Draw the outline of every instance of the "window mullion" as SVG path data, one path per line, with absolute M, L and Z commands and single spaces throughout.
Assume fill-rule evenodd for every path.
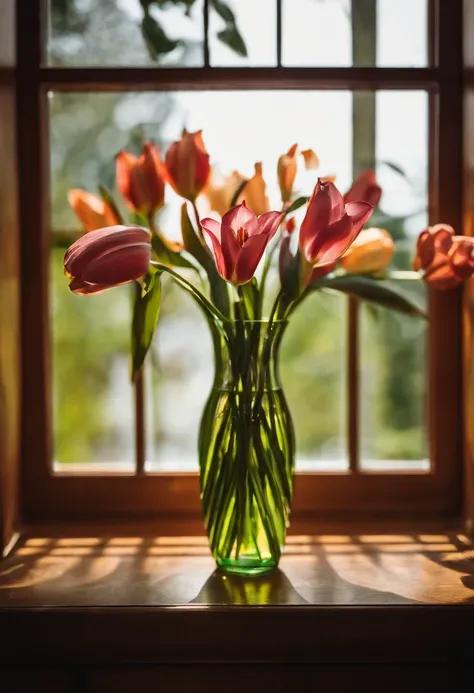
M 359 372 L 360 304 L 356 297 L 348 297 L 347 342 L 347 376 L 348 380 L 347 391 L 348 395 L 347 406 L 349 468 L 352 473 L 358 472 L 360 451 L 359 440 L 360 411 Z M 369 92 L 354 92 L 352 121 L 353 129 L 353 178 L 366 168 L 375 168 L 375 91 Z M 376 0 L 352 0 L 351 12 L 352 18 L 352 53 L 354 67 L 365 65 L 376 66 Z

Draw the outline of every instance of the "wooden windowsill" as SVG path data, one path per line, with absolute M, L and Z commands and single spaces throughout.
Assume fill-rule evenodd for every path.
M 313 661 L 375 662 L 466 661 L 472 657 L 472 633 L 474 594 L 474 547 L 462 533 L 450 531 L 328 533 L 291 535 L 279 570 L 258 579 L 246 580 L 217 574 L 204 537 L 91 531 L 82 526 L 82 530 L 29 531 L 0 566 L 0 632 L 4 634 L 0 663 L 11 665 L 23 661 L 47 663 L 143 663 L 207 661 Z

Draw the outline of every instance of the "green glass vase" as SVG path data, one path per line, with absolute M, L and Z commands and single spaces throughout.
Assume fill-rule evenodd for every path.
M 213 331 L 215 358 L 215 379 L 202 416 L 199 437 L 200 484 L 203 515 L 213 557 L 221 571 L 247 576 L 263 574 L 277 567 L 288 527 L 292 499 L 294 468 L 294 434 L 291 416 L 281 385 L 278 368 L 279 347 L 286 325 L 285 321 L 243 321 L 225 325 L 215 324 Z

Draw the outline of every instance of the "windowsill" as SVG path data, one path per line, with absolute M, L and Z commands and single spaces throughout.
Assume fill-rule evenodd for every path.
M 172 661 L 394 661 L 438 661 L 472 657 L 471 645 L 474 592 L 474 547 L 461 533 L 437 531 L 402 532 L 302 534 L 290 536 L 280 570 L 256 580 L 245 580 L 217 574 L 204 537 L 116 531 L 90 532 L 84 526 L 71 531 L 30 531 L 0 565 L 0 632 L 7 633 L 0 655 L 0 663 L 23 661 L 111 662 L 126 663 Z

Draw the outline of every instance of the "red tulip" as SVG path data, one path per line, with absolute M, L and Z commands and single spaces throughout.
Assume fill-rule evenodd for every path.
M 344 202 L 346 203 L 360 201 L 368 202 L 370 204 L 374 207 L 378 205 L 383 191 L 376 181 L 375 172 L 370 169 L 361 173 L 353 183 L 350 189 L 344 196 Z
M 211 239 L 215 255 L 218 272 L 225 279 L 235 285 L 243 284 L 251 280 L 261 259 L 266 247 L 276 232 L 283 217 L 282 213 L 274 211 L 267 212 L 257 217 L 246 205 L 245 202 L 234 207 L 223 216 L 221 224 L 213 219 L 208 218 L 201 220 L 201 226 Z
M 163 164 L 160 159 L 158 148 L 152 143 L 145 143 L 142 154 L 138 157 L 126 151 L 120 152 L 116 158 L 116 171 L 118 187 L 130 209 L 145 215 L 150 215 L 163 206 L 164 202 L 164 173 Z
M 118 224 L 119 220 L 114 209 L 101 198 L 84 190 L 78 189 L 71 189 L 68 193 L 68 201 L 79 220 L 82 224 L 86 231 L 91 231 L 108 226 L 112 226 Z
M 173 143 L 167 151 L 165 159 L 167 181 L 176 192 L 184 198 L 194 202 L 197 196 L 204 188 L 208 180 L 210 173 L 209 155 L 203 142 L 201 131 L 190 133 L 184 130 L 181 140 Z
M 64 262 L 65 273 L 71 279 L 69 287 L 74 293 L 83 294 L 99 293 L 113 287 L 130 282 L 142 276 L 147 272 L 151 257 L 150 233 L 145 229 L 137 226 L 115 226 L 89 232 L 70 246 L 65 255 Z
M 415 270 L 423 270 L 423 278 L 434 287 L 440 289 L 449 289 L 460 285 L 462 281 L 474 274 L 474 238 L 463 236 L 456 236 L 454 230 L 451 226 L 443 224 L 437 224 L 423 231 L 420 235 L 417 242 L 417 253 L 413 265 Z
M 302 259 L 302 283 L 307 286 L 313 266 L 332 265 L 339 259 L 355 239 L 366 222 L 370 217 L 373 209 L 370 203 L 362 201 L 344 203 L 343 197 L 332 182 L 323 183 L 319 179 L 310 199 L 307 211 L 301 226 L 299 241 L 299 246 Z

